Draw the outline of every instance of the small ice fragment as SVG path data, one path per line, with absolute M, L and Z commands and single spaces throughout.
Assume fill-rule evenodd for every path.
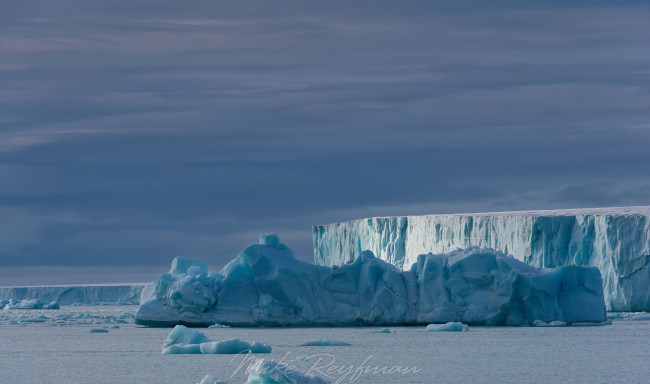
M 337 340 L 331 339 L 318 339 L 316 340 L 308 341 L 301 344 L 298 346 L 352 346 L 352 344 Z
M 0 303 L 0 308 L 9 309 L 60 309 L 59 302 L 55 301 L 47 303 L 39 299 L 22 299 L 24 300 L 16 299 L 12 299 L 8 300 L 2 300 Z
M 58 301 L 53 301 L 43 306 L 43 309 L 60 309 L 60 305 L 59 305 Z
M 610 325 L 612 324 L 612 320 L 605 320 L 607 321 L 599 322 L 580 322 L 572 323 L 569 325 L 574 326 L 603 326 Z
M 192 344 L 180 343 L 178 344 L 174 344 L 163 348 L 162 354 L 201 354 L 202 352 L 200 348 L 201 344 Z
M 252 352 L 253 353 L 271 353 L 271 346 L 257 342 L 251 343 L 237 339 L 222 340 L 210 339 L 200 332 L 181 325 L 177 325 L 168 336 L 163 345 L 162 354 L 235 354 Z
M 374 330 L 369 333 L 391 333 L 390 329 L 388 328 L 381 328 L 383 329 L 375 330 Z
M 607 314 L 607 318 L 611 320 L 625 320 L 629 321 L 640 320 L 650 320 L 650 312 L 611 312 Z
M 200 344 L 200 350 L 202 354 L 237 354 L 249 351 L 250 349 L 250 344 L 246 342 L 239 339 L 228 339 L 230 340 L 218 341 L 213 341 Z
M 253 342 L 251 345 L 250 349 L 251 353 L 271 353 L 272 349 L 270 345 L 257 342 Z
M 163 345 L 163 349 L 172 345 L 183 344 L 200 344 L 204 342 L 213 341 L 209 339 L 202 333 L 193 329 L 188 328 L 182 325 L 177 325 L 167 337 Z
M 218 324 L 220 323 L 216 323 L 214 324 L 209 326 L 208 328 L 230 328 L 230 326 L 226 325 Z
M 539 320 L 535 320 L 533 323 L 533 326 L 540 327 L 557 327 L 566 326 L 567 324 L 566 322 L 560 321 L 552 321 L 547 323 L 543 321 Z
M 107 329 L 101 328 L 92 328 L 87 330 L 88 333 L 108 333 L 109 331 Z
M 426 331 L 448 331 L 463 332 L 469 330 L 469 326 L 465 324 L 458 322 L 450 322 L 443 324 L 430 324 L 426 327 Z
M 200 350 L 202 354 L 233 354 L 248 353 L 249 351 L 252 353 L 271 353 L 271 346 L 257 342 L 254 342 L 252 345 L 239 339 L 229 339 L 231 340 L 217 341 L 213 341 L 200 344 Z

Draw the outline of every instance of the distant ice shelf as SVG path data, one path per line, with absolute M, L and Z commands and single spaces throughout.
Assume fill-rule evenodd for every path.
M 389 217 L 363 219 L 313 227 L 314 256 L 316 264 L 327 266 L 342 265 L 357 259 L 366 250 L 372 251 L 377 257 L 403 269 L 409 269 L 421 253 L 447 253 L 459 248 L 482 247 L 495 249 L 535 267 L 553 268 L 568 265 L 584 265 L 598 268 L 602 274 L 605 300 L 608 311 L 650 311 L 650 206 L 630 207 L 534 211 Z
M 311 326 L 400 325 L 456 322 L 490 325 L 531 325 L 536 321 L 590 322 L 599 323 L 606 320 L 601 277 L 598 269 L 579 266 L 566 266 L 553 269 L 535 268 L 494 250 L 474 248 L 436 255 L 420 255 L 409 270 L 403 271 L 365 251 L 352 263 L 336 267 L 318 266 L 297 260 L 291 250 L 280 242 L 276 235 L 261 235 L 259 244 L 250 245 L 218 273 L 209 272 L 205 262 L 186 258 L 175 258 L 170 271 L 144 290 L 135 322 L 142 325 L 159 326 L 189 325 L 206 327 L 215 323 L 234 326 Z
M 61 305 L 70 305 L 74 304 L 87 305 L 109 304 L 114 305 L 135 305 L 139 304 L 140 295 L 146 284 L 113 284 L 111 285 L 98 285 L 40 286 L 18 287 L 0 287 L 0 300 L 19 299 L 17 300 L 36 299 L 49 302 L 57 302 Z

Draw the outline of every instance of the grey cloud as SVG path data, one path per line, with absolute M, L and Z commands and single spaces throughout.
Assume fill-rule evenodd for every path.
M 0 14 L 0 37 L 4 52 L 0 61 L 0 184 L 0 268 L 35 266 L 117 266 L 162 268 L 177 254 L 201 256 L 218 266 L 256 238 L 258 232 L 279 232 L 303 260 L 311 259 L 310 225 L 368 216 L 591 206 L 648 204 L 650 85 L 649 9 L 644 3 L 539 2 L 341 2 L 336 4 L 293 2 L 243 4 L 228 2 L 124 2 L 41 2 L 37 5 L 12 2 Z

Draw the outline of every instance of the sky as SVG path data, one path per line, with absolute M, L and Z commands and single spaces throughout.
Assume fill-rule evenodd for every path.
M 35 0 L 2 2 L 0 14 L 0 285 L 15 285 L 151 281 L 168 268 L 174 255 L 201 258 L 217 269 L 264 233 L 276 233 L 302 260 L 313 261 L 311 226 L 372 216 L 639 205 L 650 205 L 650 7 L 643 2 L 557 1 L 326 1 L 237 1 L 117 0 L 104 2 Z

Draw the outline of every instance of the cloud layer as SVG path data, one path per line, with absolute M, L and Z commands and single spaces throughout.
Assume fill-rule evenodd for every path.
M 7 3 L 0 18 L 0 268 L 43 267 L 121 267 L 163 269 L 176 254 L 203 257 L 216 267 L 231 258 L 261 232 L 276 232 L 306 260 L 312 259 L 310 225 L 368 216 L 522 209 L 650 204 L 650 71 L 650 7 L 635 2 L 614 6 L 582 1 L 566 8 L 563 3 L 503 2 L 499 3 L 445 2 L 329 2 L 321 4 L 298 2 L 147 2 L 119 0 L 101 5 L 78 1 Z

